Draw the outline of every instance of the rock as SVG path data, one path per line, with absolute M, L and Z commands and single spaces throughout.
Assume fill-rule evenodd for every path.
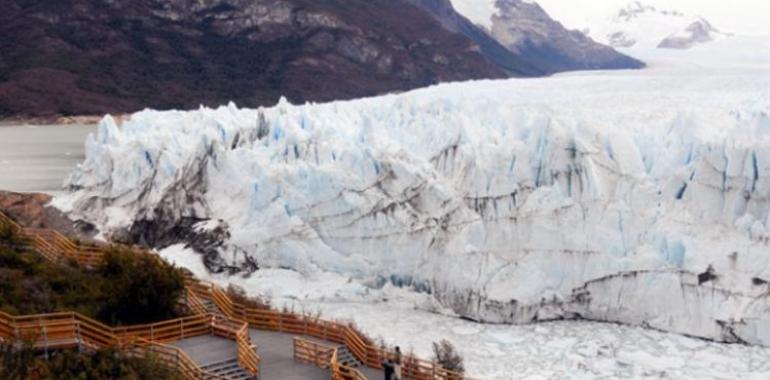
M 50 206 L 51 196 L 46 194 L 36 193 L 20 193 L 0 191 L 0 210 L 13 219 L 21 226 L 29 228 L 41 228 L 54 229 L 72 238 L 89 239 L 96 235 L 97 231 L 93 224 L 87 222 L 70 220 L 68 216 L 57 209 Z

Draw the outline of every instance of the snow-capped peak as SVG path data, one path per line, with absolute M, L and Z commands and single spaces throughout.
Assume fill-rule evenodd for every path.
M 668 16 L 680 17 L 684 17 L 683 13 L 675 11 L 662 10 L 658 10 L 652 6 L 643 4 L 638 1 L 636 1 L 629 4 L 625 7 L 621 9 L 615 17 L 616 20 L 621 20 L 630 21 L 648 12 L 657 13 Z
M 718 30 L 707 20 L 702 17 L 688 14 L 675 10 L 663 9 L 637 1 L 635 1 L 620 9 L 603 22 L 594 22 L 588 28 L 588 34 L 597 41 L 616 47 L 659 48 L 667 48 L 686 49 L 699 44 L 723 38 L 730 35 Z
M 643 68 L 643 63 L 619 53 L 607 46 L 594 42 L 582 33 L 565 28 L 561 23 L 551 18 L 547 11 L 540 6 L 539 2 L 524 0 L 450 0 L 458 12 L 482 28 L 504 48 L 518 56 L 535 57 L 533 61 L 537 67 L 553 72 L 571 70 L 622 69 Z

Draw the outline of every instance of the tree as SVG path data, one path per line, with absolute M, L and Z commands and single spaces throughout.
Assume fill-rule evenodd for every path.
M 441 340 L 439 343 L 433 342 L 434 361 L 436 362 L 446 369 L 460 374 L 464 373 L 464 363 L 463 359 L 452 344 L 452 343 L 446 340 Z
M 23 242 L 23 238 L 13 226 L 6 224 L 0 223 L 0 244 L 12 247 L 20 246 Z
M 184 289 L 184 277 L 181 270 L 166 262 L 148 253 L 114 249 L 105 253 L 103 262 L 99 269 L 100 274 L 107 279 L 106 286 L 107 303 L 101 312 L 100 319 L 109 323 L 130 324 L 150 322 L 169 319 L 177 317 L 177 306 Z
M 100 380 L 181 380 L 182 376 L 164 365 L 152 355 L 136 356 L 126 355 L 110 349 L 105 349 L 83 353 L 73 350 L 56 351 L 49 353 L 49 358 L 45 359 L 40 353 L 28 346 L 20 347 L 5 343 L 0 343 L 0 379 L 7 380 L 48 380 L 77 379 Z

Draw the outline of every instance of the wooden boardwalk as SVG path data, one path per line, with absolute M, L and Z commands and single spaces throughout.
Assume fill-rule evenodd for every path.
M 313 365 L 299 362 L 294 359 L 293 346 L 294 335 L 286 333 L 250 329 L 251 340 L 257 346 L 257 350 L 261 358 L 260 379 L 269 380 L 327 380 L 331 378 L 330 369 L 323 369 Z M 228 339 L 211 335 L 205 335 L 180 340 L 171 344 L 182 349 L 202 367 L 212 366 L 216 364 L 234 360 L 237 354 L 234 342 Z M 358 369 L 370 380 L 384 379 L 382 371 L 362 367 Z M 329 342 L 323 342 L 329 344 L 334 344 Z
M 215 284 L 187 277 L 184 301 L 193 314 L 181 318 L 142 325 L 111 327 L 74 312 L 66 312 L 20 316 L 0 312 L 0 339 L 14 341 L 23 336 L 39 337 L 32 344 L 38 349 L 70 349 L 83 346 L 95 349 L 111 347 L 133 354 L 154 353 L 164 365 L 175 370 L 184 378 L 190 380 L 245 380 L 257 377 L 271 379 L 318 379 L 373 380 L 384 378 L 382 371 L 373 369 L 380 367 L 383 360 L 394 355 L 392 351 L 376 345 L 349 324 L 297 315 L 292 312 L 256 308 L 234 300 L 220 287 Z M 99 265 L 110 246 L 94 245 L 73 241 L 54 230 L 24 228 L 0 211 L 0 226 L 8 227 L 24 238 L 25 244 L 45 258 L 56 263 L 74 261 L 87 268 Z M 448 371 L 436 363 L 408 355 L 404 357 L 403 377 L 418 380 L 471 380 L 462 374 Z M 131 247 L 122 247 L 140 253 L 151 253 Z
M 311 364 L 298 362 L 294 360 L 292 335 L 286 333 L 263 331 L 251 329 L 250 333 L 252 341 L 257 347 L 257 351 L 260 355 L 262 362 L 261 367 L 260 378 L 266 380 L 278 379 L 295 380 L 305 379 L 312 380 L 329 380 L 331 377 L 329 370 L 320 368 Z
M 204 366 L 232 359 L 236 357 L 237 353 L 236 347 L 232 340 L 212 335 L 203 335 L 179 340 L 170 344 L 183 350 L 194 360 L 200 365 Z

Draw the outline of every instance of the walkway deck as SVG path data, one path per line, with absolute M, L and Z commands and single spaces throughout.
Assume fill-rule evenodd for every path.
M 295 361 L 293 355 L 293 335 L 284 333 L 263 331 L 251 329 L 250 332 L 252 342 L 257 346 L 257 351 L 260 355 L 261 361 L 261 374 L 260 379 L 269 380 L 276 380 L 280 379 L 293 380 L 307 379 L 310 380 L 330 380 L 330 373 L 328 369 L 322 369 L 310 364 L 302 363 Z
M 0 321 L 6 328 L 0 335 L 4 339 L 18 340 L 19 329 L 29 330 L 35 334 L 40 334 L 40 328 L 46 334 L 41 347 L 71 348 L 72 342 L 100 347 L 118 347 L 139 352 L 156 349 L 161 362 L 177 369 L 188 378 L 211 377 L 239 380 L 253 379 L 259 373 L 262 379 L 329 379 L 332 371 L 294 360 L 294 334 L 248 329 L 249 325 L 239 318 L 248 319 L 253 325 L 274 327 L 273 322 L 277 321 L 282 330 L 311 332 L 315 336 L 342 336 L 346 342 L 352 340 L 358 352 L 370 358 L 393 355 L 387 351 L 362 342 L 366 339 L 345 325 L 333 321 L 309 320 L 293 313 L 248 308 L 245 304 L 233 301 L 220 286 L 190 277 L 186 279 L 186 303 L 195 314 L 181 318 L 144 325 L 130 326 L 117 329 L 94 321 L 77 313 L 71 312 L 29 316 L 14 316 L 1 312 Z M 9 227 L 29 239 L 29 247 L 39 252 L 43 257 L 56 263 L 73 258 L 84 267 L 92 267 L 102 262 L 106 248 L 79 244 L 51 229 L 30 229 L 21 226 L 0 211 L 0 225 Z M 300 357 L 323 366 L 333 359 L 329 349 L 322 346 L 306 343 L 300 346 Z M 464 378 L 461 374 L 449 373 L 430 362 L 413 358 L 408 363 L 420 378 L 427 367 L 434 378 L 437 373 L 443 378 Z M 336 345 L 338 355 L 334 375 L 340 377 L 351 367 L 359 364 L 348 347 Z M 382 372 L 363 367 L 356 371 L 372 380 L 383 378 Z M 123 339 L 130 336 L 150 338 L 136 341 L 146 341 L 147 346 L 123 346 L 127 341 Z M 230 337 L 230 339 L 207 335 L 183 339 L 186 330 L 188 334 L 210 332 Z M 64 345 L 50 344 L 49 333 L 65 341 Z M 175 350 L 157 344 L 178 339 L 174 344 Z M 88 338 L 84 339 L 80 332 L 81 326 L 88 326 Z M 60 333 L 45 329 L 49 326 L 55 326 Z M 334 347 L 335 343 L 319 340 L 327 346 Z M 315 352 L 324 352 L 322 358 Z M 256 351 L 250 348 L 256 344 Z
M 237 357 L 237 351 L 235 343 L 231 340 L 213 335 L 205 335 L 183 339 L 170 344 L 182 349 L 194 360 L 200 365 L 204 366 L 230 359 Z
M 310 364 L 295 361 L 293 354 L 293 339 L 294 335 L 285 333 L 264 331 L 254 329 L 250 329 L 251 340 L 256 346 L 261 359 L 260 380 L 330 380 L 330 373 L 329 369 L 322 369 Z M 182 349 L 201 366 L 205 366 L 227 360 L 236 357 L 236 346 L 232 340 L 210 335 L 182 339 L 171 344 Z M 362 367 L 358 369 L 370 380 L 377 380 L 385 378 L 382 371 Z M 331 345 L 335 344 L 328 342 L 323 342 Z M 312 339 L 321 342 L 322 340 Z

